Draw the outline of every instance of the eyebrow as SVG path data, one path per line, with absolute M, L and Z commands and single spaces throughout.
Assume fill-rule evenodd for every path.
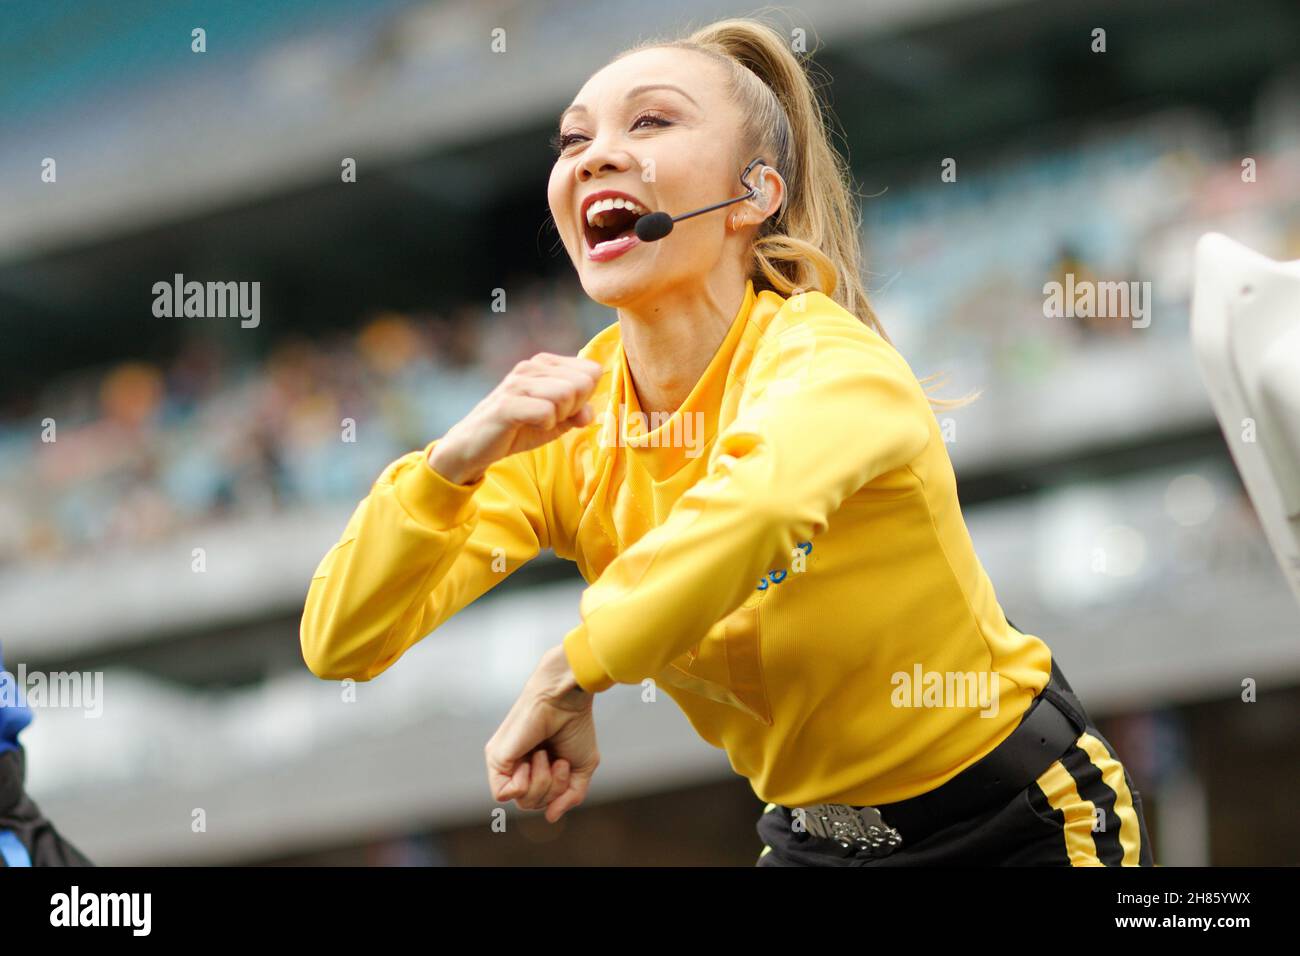
M 667 89 L 675 91 L 683 96 L 698 108 L 699 104 L 684 90 L 676 85 L 664 83 L 656 83 L 637 86 L 628 91 L 626 99 L 630 100 L 637 96 L 649 91 L 659 89 Z M 566 108 L 560 115 L 557 125 L 561 125 L 569 113 L 577 111 L 587 112 L 587 106 L 575 103 Z

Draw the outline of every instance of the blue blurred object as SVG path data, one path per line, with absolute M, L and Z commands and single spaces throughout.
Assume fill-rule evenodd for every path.
M 0 830 L 0 856 L 8 867 L 32 867 L 31 856 L 26 848 L 15 833 L 9 830 Z
M 0 648 L 0 753 L 18 749 L 18 735 L 32 720 L 31 710 L 24 704 L 17 703 L 19 699 L 17 682 L 13 676 L 4 670 L 2 648 Z

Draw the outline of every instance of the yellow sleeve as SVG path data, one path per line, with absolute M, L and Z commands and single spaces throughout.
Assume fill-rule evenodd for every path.
M 307 666 L 320 678 L 369 680 L 388 668 L 408 648 L 550 545 L 547 518 L 532 452 L 519 453 L 495 463 L 473 483 L 459 486 L 433 470 L 426 459 L 436 440 L 422 450 L 404 455 L 386 468 L 353 513 L 338 543 L 323 557 L 310 584 L 300 628 L 301 649 Z
M 588 691 L 603 690 L 615 682 L 636 683 L 655 674 L 703 638 L 710 628 L 742 604 L 769 569 L 787 566 L 794 546 L 822 531 L 841 502 L 877 476 L 910 463 L 929 443 L 933 414 L 923 390 L 903 358 L 877 334 L 818 292 L 790 298 L 765 332 L 750 367 L 736 419 L 719 434 L 706 475 L 679 498 L 666 520 L 613 560 L 581 597 L 581 623 L 563 638 L 566 655 L 580 685 Z

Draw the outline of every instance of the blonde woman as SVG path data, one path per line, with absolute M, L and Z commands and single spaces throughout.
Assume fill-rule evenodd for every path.
M 576 562 L 588 585 L 579 605 L 581 621 L 544 657 L 485 751 L 491 795 L 556 820 L 587 797 L 598 762 L 592 700 L 615 683 L 654 686 L 671 695 L 703 739 L 723 749 L 761 801 L 759 865 L 886 865 L 953 864 L 1152 865 L 1139 797 L 1123 766 L 1061 677 L 1045 642 L 1010 625 L 977 558 L 958 506 L 954 475 L 929 398 L 874 316 L 861 284 L 856 211 L 845 164 L 828 139 L 826 117 L 803 64 L 771 26 L 745 19 L 716 22 L 681 40 L 645 43 L 620 55 L 589 79 L 560 118 L 548 195 L 554 221 L 586 294 L 618 315 L 574 357 L 543 353 L 521 363 L 455 427 L 386 468 L 312 578 L 300 634 L 306 664 L 322 678 L 369 680 L 391 666 L 405 650 L 545 548 Z M 664 216 L 640 239 L 634 224 L 657 211 L 679 220 L 664 238 Z

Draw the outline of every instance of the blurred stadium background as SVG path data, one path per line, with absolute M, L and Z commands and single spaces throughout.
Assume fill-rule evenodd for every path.
M 554 119 L 589 75 L 635 39 L 754 8 L 686 0 L 195 3 L 5 4 L 0 42 L 0 634 L 9 670 L 104 672 L 104 717 L 40 708 L 27 734 L 30 792 L 59 828 L 97 862 L 136 864 L 753 863 L 760 802 L 667 700 L 646 707 L 634 688 L 616 687 L 596 704 L 604 760 L 589 805 L 554 827 L 512 808 L 506 834 L 493 833 L 481 750 L 540 654 L 575 623 L 582 583 L 573 567 L 544 554 L 417 647 L 349 704 L 302 665 L 296 628 L 310 574 L 383 464 L 443 433 L 519 359 L 542 349 L 573 353 L 615 314 L 585 299 L 548 219 L 545 189 Z M 1012 621 L 1047 641 L 1142 790 L 1161 864 L 1297 863 L 1300 835 L 1293 799 L 1300 746 L 1300 616 L 1240 487 L 1193 362 L 1188 335 L 1191 247 L 1199 233 L 1217 229 L 1275 258 L 1300 258 L 1300 7 L 1284 0 L 1013 3 L 985 0 L 808 2 L 785 8 L 810 35 L 861 191 L 870 286 L 884 324 L 918 375 L 947 370 L 951 396 L 983 386 L 977 404 L 952 414 L 951 451 L 975 544 Z M 1152 324 L 1044 318 L 1042 286 L 1066 273 L 1153 284 Z M 188 279 L 262 282 L 262 320 L 155 318 L 152 285 L 179 272 Z M 938 182 L 943 157 L 958 159 L 958 183 Z M 1260 703 L 1241 703 L 1242 679 L 1258 681 Z M 207 54 L 190 52 L 192 28 L 207 30 Z M 44 157 L 57 159 L 57 184 L 39 181 Z M 492 28 L 506 29 L 507 53 L 489 52 Z M 358 182 L 340 183 L 342 158 L 356 159 Z M 1094 27 L 1107 30 L 1107 53 L 1089 51 Z M 1258 182 L 1242 182 L 1242 158 L 1257 160 Z M 342 419 L 356 420 L 356 442 L 340 441 Z M 509 296 L 505 314 L 488 307 L 496 288 Z M 207 832 L 191 832 L 193 809 L 206 811 Z M 57 442 L 42 442 L 43 420 L 57 422 Z M 192 571 L 193 548 L 205 549 L 206 572 Z

